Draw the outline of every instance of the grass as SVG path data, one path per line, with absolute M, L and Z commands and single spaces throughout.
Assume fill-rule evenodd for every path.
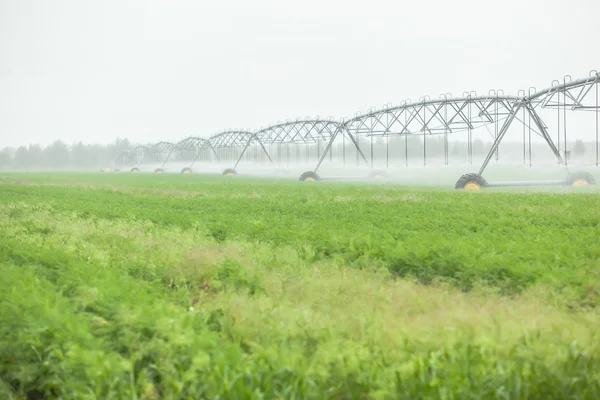
M 570 189 L 561 194 L 497 190 L 473 193 L 394 186 L 329 183 L 303 184 L 292 181 L 181 175 L 40 173 L 0 175 L 0 398 L 245 398 L 405 398 L 592 399 L 600 397 L 599 333 L 600 275 L 600 199 L 594 188 Z

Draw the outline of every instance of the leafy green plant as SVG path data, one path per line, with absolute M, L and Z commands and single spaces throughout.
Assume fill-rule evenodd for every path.
M 0 398 L 348 398 L 409 398 L 594 399 L 600 397 L 598 290 L 600 248 L 597 244 L 600 212 L 597 193 L 570 194 L 498 192 L 472 194 L 408 188 L 336 184 L 300 185 L 291 182 L 195 176 L 82 174 L 0 175 Z

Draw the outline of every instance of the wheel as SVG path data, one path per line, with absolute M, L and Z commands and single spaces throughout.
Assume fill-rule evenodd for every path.
M 312 182 L 320 180 L 320 178 L 315 172 L 311 171 L 306 171 L 308 172 L 305 172 L 300 176 L 299 181 L 308 182 Z
M 488 185 L 487 182 L 481 175 L 473 173 L 469 173 L 464 175 L 460 177 L 455 186 L 456 189 L 473 190 L 479 190 L 483 187 L 485 187 Z
M 227 176 L 233 176 L 237 175 L 237 171 L 236 173 L 235 169 L 226 169 L 223 173 L 222 175 Z
M 388 178 L 388 175 L 386 171 L 380 170 L 376 170 L 378 171 L 373 171 L 369 174 L 369 178 L 371 179 L 380 180 L 384 180 Z
M 570 175 L 567 179 L 566 182 L 567 185 L 577 187 L 579 186 L 592 185 L 596 184 L 596 179 L 589 173 L 584 171 L 580 171 Z
M 154 173 L 158 174 L 162 174 L 164 171 L 164 170 L 160 168 L 156 168 L 158 169 L 155 169 Z
M 139 168 L 135 167 L 133 167 L 130 171 L 130 172 L 135 173 L 140 172 Z
M 181 170 L 182 175 L 183 174 L 190 174 L 192 173 L 192 169 L 188 167 L 186 167 Z

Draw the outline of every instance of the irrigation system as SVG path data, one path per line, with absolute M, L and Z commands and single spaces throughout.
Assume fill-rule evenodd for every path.
M 502 90 L 491 90 L 483 96 L 471 91 L 454 98 L 451 94 L 442 94 L 436 100 L 427 96 L 415 101 L 408 99 L 395 106 L 390 105 L 338 121 L 331 118 L 307 118 L 286 121 L 254 131 L 246 130 L 227 130 L 209 137 L 188 137 L 176 143 L 164 142 L 139 147 L 119 153 L 115 159 L 115 169 L 139 172 L 142 164 L 155 165 L 154 173 L 163 173 L 168 163 L 184 164 L 181 173 L 206 170 L 208 166 L 228 166 L 218 171 L 224 175 L 236 175 L 239 170 L 260 167 L 276 173 L 284 171 L 292 165 L 310 166 L 300 177 L 300 181 L 315 181 L 327 178 L 319 174 L 325 164 L 334 164 L 343 169 L 363 167 L 370 171 L 369 177 L 387 176 L 389 169 L 400 162 L 406 165 L 417 162 L 423 166 L 431 164 L 433 148 L 435 144 L 435 161 L 445 166 L 451 163 L 450 139 L 458 135 L 465 140 L 465 157 L 463 161 L 472 168 L 475 162 L 481 162 L 479 168 L 460 177 L 454 186 L 458 189 L 476 189 L 493 186 L 536 185 L 582 185 L 595 183 L 594 177 L 587 172 L 569 172 L 570 140 L 569 134 L 580 129 L 580 116 L 585 115 L 587 124 L 585 129 L 588 137 L 591 129 L 595 142 L 593 153 L 595 166 L 599 165 L 600 104 L 600 73 L 595 70 L 579 80 L 567 76 L 541 91 L 533 87 L 514 96 L 505 95 Z M 557 165 L 566 168 L 566 178 L 561 180 L 496 182 L 487 182 L 483 175 L 491 161 L 500 159 L 500 146 L 509 131 L 517 132 L 521 148 L 510 150 L 513 160 L 516 156 L 531 167 L 533 142 L 543 143 L 549 150 Z M 487 151 L 476 158 L 476 141 L 479 136 L 487 138 L 492 142 Z M 420 158 L 409 154 L 409 147 L 414 154 L 417 145 Z

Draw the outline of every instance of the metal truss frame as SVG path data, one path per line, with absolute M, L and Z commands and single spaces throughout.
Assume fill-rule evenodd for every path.
M 220 160 L 219 156 L 209 140 L 204 138 L 191 136 L 182 140 L 175 145 L 175 150 L 176 148 L 179 152 L 192 150 L 195 153 L 194 158 L 191 163 L 189 167 L 190 168 L 194 165 L 200 155 L 202 150 L 206 149 L 210 149 L 218 162 Z M 166 159 L 165 162 L 166 165 Z
M 272 165 L 273 160 L 263 145 L 282 144 L 317 144 L 321 141 L 327 142 L 328 144 L 323 155 L 319 153 L 318 157 L 320 162 L 330 149 L 332 143 L 340 132 L 344 131 L 342 124 L 339 122 L 327 119 L 304 119 L 302 120 L 288 121 L 283 123 L 279 123 L 257 131 L 251 139 L 247 141 L 238 159 L 233 168 L 235 169 L 254 140 L 258 142 L 267 156 Z M 354 143 L 358 151 L 366 162 L 364 155 L 360 149 L 357 142 L 351 137 L 352 142 Z M 319 152 L 320 148 L 317 146 Z
M 417 102 L 404 101 L 401 105 L 393 107 L 387 107 L 356 116 L 344 122 L 342 128 L 347 131 L 355 144 L 359 149 L 358 136 L 364 136 L 370 139 L 370 161 L 366 163 L 373 168 L 373 138 L 379 137 L 404 136 L 406 140 L 409 136 L 423 136 L 423 146 L 424 164 L 426 164 L 427 146 L 426 136 L 434 135 L 444 135 L 445 162 L 448 163 L 448 135 L 455 132 L 468 131 L 469 143 L 469 159 L 472 159 L 471 132 L 479 127 L 494 124 L 495 128 L 494 139 L 498 134 L 498 122 L 509 117 L 513 109 L 512 104 L 519 98 L 511 96 L 505 96 L 499 92 L 490 92 L 489 96 L 478 96 L 470 94 L 464 97 L 452 98 L 447 95 L 443 95 L 438 99 L 433 100 L 426 97 Z M 389 149 L 386 155 L 386 165 L 389 165 Z M 321 163 L 320 161 L 313 172 L 317 171 Z
M 389 106 L 340 121 L 331 119 L 309 118 L 283 122 L 253 132 L 245 130 L 227 130 L 207 138 L 189 137 L 177 143 L 161 142 L 150 147 L 140 146 L 132 151 L 119 153 L 115 160 L 116 165 L 134 157 L 137 164 L 150 154 L 169 152 L 165 164 L 173 151 L 195 150 L 196 154 L 193 165 L 202 149 L 210 149 L 219 162 L 219 149 L 234 149 L 241 150 L 235 161 L 234 170 L 243 158 L 250 146 L 257 144 L 272 165 L 273 159 L 265 146 L 285 144 L 317 144 L 318 161 L 314 169 L 316 174 L 327 154 L 331 154 L 333 142 L 341 136 L 349 138 L 356 149 L 357 166 L 360 158 L 368 165 L 373 167 L 373 138 L 402 136 L 406 139 L 411 136 L 422 136 L 424 165 L 427 161 L 427 137 L 434 135 L 444 135 L 445 164 L 449 164 L 448 135 L 458 132 L 468 132 L 468 158 L 470 164 L 473 158 L 472 135 L 474 130 L 484 127 L 493 138 L 493 143 L 479 170 L 481 176 L 493 157 L 498 160 L 499 146 L 511 125 L 517 121 L 523 125 L 523 160 L 526 161 L 526 131 L 529 130 L 529 161 L 531 165 L 531 134 L 535 134 L 544 139 L 556 157 L 558 163 L 567 166 L 567 111 L 590 111 L 596 114 L 596 165 L 599 164 L 599 154 L 600 108 L 599 103 L 600 73 L 592 70 L 587 77 L 575 80 L 566 75 L 562 82 L 554 81 L 550 87 L 540 91 L 530 87 L 529 92 L 522 91 L 516 96 L 507 96 L 501 91 L 490 91 L 487 95 L 479 96 L 474 92 L 466 92 L 454 99 L 450 94 L 441 94 L 438 99 L 424 97 L 413 103 L 409 98 L 398 106 Z M 547 126 L 538 113 L 538 109 L 556 109 L 558 131 L 556 142 L 551 138 Z M 370 162 L 360 147 L 359 137 L 366 137 L 370 142 Z M 322 154 L 318 145 L 322 141 L 327 143 Z M 389 149 L 385 164 L 389 164 Z

